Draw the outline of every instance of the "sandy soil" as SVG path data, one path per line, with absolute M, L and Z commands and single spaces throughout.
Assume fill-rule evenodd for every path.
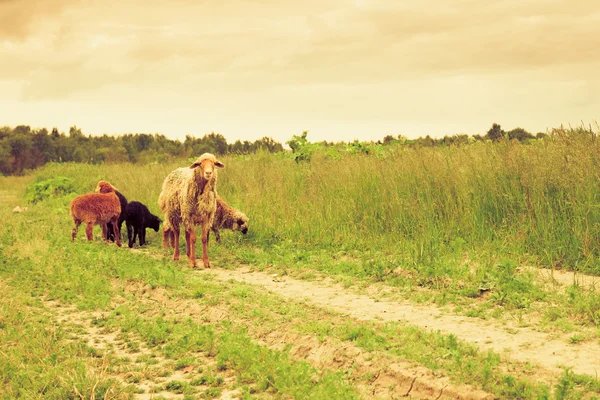
M 589 341 L 571 345 L 568 335 L 558 337 L 554 334 L 549 334 L 511 324 L 500 324 L 496 322 L 447 314 L 434 306 L 421 306 L 408 303 L 396 302 L 374 299 L 366 295 L 353 294 L 338 284 L 325 285 L 257 272 L 252 272 L 248 269 L 228 270 L 215 268 L 201 273 L 209 273 L 222 280 L 233 279 L 237 281 L 261 286 L 285 298 L 299 300 L 304 299 L 311 303 L 349 316 L 361 320 L 400 321 L 431 330 L 455 335 L 461 340 L 475 344 L 483 349 L 491 349 L 512 359 L 539 365 L 551 373 L 561 375 L 560 365 L 572 367 L 574 372 L 596 376 L 600 373 L 600 344 Z M 572 275 L 555 273 L 554 278 L 563 283 L 571 282 Z M 589 285 L 595 278 L 579 276 L 579 280 Z M 544 275 L 549 272 L 539 272 Z

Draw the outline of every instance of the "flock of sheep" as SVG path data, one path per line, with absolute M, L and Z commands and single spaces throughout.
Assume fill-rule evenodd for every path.
M 204 268 L 211 268 L 207 250 L 210 230 L 214 232 L 216 241 L 220 242 L 219 228 L 229 229 L 246 234 L 248 229 L 248 217 L 240 211 L 231 207 L 218 195 L 216 190 L 217 178 L 217 168 L 225 167 L 213 154 L 204 153 L 190 166 L 174 170 L 165 178 L 158 200 L 158 204 L 164 216 L 164 222 L 158 217 L 152 214 L 144 204 L 136 201 L 130 202 L 108 182 L 103 180 L 98 183 L 94 192 L 78 196 L 70 202 L 70 212 L 75 225 L 72 232 L 72 240 L 74 241 L 80 224 L 85 223 L 87 239 L 92 241 L 92 231 L 95 224 L 102 226 L 102 236 L 105 241 L 114 240 L 118 246 L 122 245 L 120 238 L 122 223 L 126 221 L 129 248 L 133 247 L 137 236 L 140 246 L 145 245 L 145 232 L 148 227 L 158 232 L 160 223 L 163 222 L 163 248 L 174 248 L 173 260 L 180 260 L 179 244 L 180 228 L 184 228 L 186 243 L 186 253 L 192 267 L 198 267 L 195 247 L 196 239 L 195 226 L 201 226 L 202 260 Z

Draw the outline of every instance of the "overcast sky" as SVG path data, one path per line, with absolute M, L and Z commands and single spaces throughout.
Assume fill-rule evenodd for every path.
M 87 134 L 140 132 L 162 133 L 172 138 L 216 132 L 223 134 L 229 142 L 269 136 L 282 143 L 306 129 L 310 140 L 378 140 L 389 134 L 411 136 L 485 133 L 495 121 L 507 130 L 520 126 L 534 133 L 561 125 L 600 122 L 600 2 L 596 0 L 478 0 L 134 0 L 106 1 L 84 0 L 0 0 L 0 125 L 25 124 L 68 131 L 75 124 Z

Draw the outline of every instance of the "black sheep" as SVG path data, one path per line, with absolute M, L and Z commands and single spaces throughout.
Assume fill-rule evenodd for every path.
M 149 209 L 143 204 L 136 201 L 131 201 L 126 208 L 126 223 L 130 248 L 132 248 L 136 238 L 136 235 L 139 239 L 139 245 L 142 246 L 146 243 L 146 228 L 150 228 L 158 232 L 160 223 L 163 221 L 156 216 L 150 213 Z
M 128 204 L 127 199 L 119 191 L 115 191 L 120 201 L 121 209 L 121 213 L 117 223 L 119 228 L 119 232 L 122 232 L 122 225 L 126 218 L 126 208 Z M 111 224 L 107 224 L 107 239 L 113 242 L 115 241 L 115 237 L 113 229 Z

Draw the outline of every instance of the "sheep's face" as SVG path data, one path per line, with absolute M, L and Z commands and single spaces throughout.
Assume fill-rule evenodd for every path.
M 224 164 L 217 160 L 213 154 L 208 153 L 204 153 L 189 167 L 193 169 L 200 167 L 200 175 L 207 181 L 211 179 L 215 174 L 215 167 L 224 168 Z
M 149 224 L 149 228 L 153 229 L 156 232 L 158 232 L 160 224 L 162 221 L 161 219 L 153 215 L 151 219 Z
M 235 214 L 235 221 L 233 224 L 232 230 L 235 231 L 239 230 L 242 234 L 246 234 L 248 230 L 248 217 L 244 214 L 240 212 Z
M 116 189 L 108 182 L 104 180 L 102 180 L 98 182 L 98 183 L 95 190 L 97 193 L 106 193 L 115 192 Z

